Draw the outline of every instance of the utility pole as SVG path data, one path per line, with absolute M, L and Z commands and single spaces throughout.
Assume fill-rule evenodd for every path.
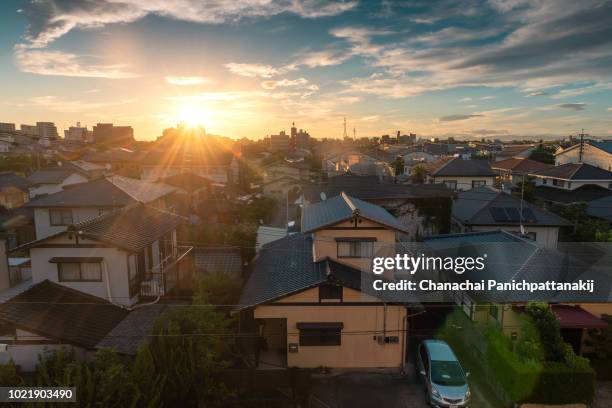
M 354 126 L 353 131 L 353 139 L 355 142 L 356 138 L 356 129 Z
M 346 117 L 344 117 L 343 126 L 343 139 L 347 139 L 348 137 L 346 125 Z
M 523 224 L 523 210 L 524 194 L 525 180 L 525 176 L 524 174 L 522 175 L 521 190 L 520 215 L 519 216 L 520 231 L 521 235 L 525 235 L 525 230 Z
M 580 138 L 579 157 L 579 163 L 582 163 L 584 150 L 584 136 L 588 136 L 589 135 L 584 133 L 584 129 L 582 129 L 580 135 L 579 134 Z

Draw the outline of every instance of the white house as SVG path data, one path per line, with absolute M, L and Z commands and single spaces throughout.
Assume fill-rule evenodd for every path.
M 34 208 L 36 234 L 37 240 L 64 230 L 70 225 L 85 221 L 135 202 L 141 202 L 163 210 L 171 208 L 172 204 L 171 198 L 176 189 L 175 187 L 157 183 L 150 183 L 135 179 L 115 175 L 68 187 L 59 192 L 37 198 L 27 203 L 27 207 Z
M 496 174 L 492 171 L 489 162 L 485 160 L 465 160 L 459 157 L 444 157 L 423 166 L 427 174 L 427 181 L 430 183 L 442 183 L 452 190 L 459 191 L 463 191 L 482 186 L 493 186 L 495 181 Z
M 597 186 L 607 189 L 612 189 L 612 172 L 586 163 L 567 163 L 561 165 L 528 174 L 534 178 L 536 186 L 546 186 L 564 190 L 574 190 L 586 185 Z
M 555 153 L 555 161 L 556 165 L 560 165 L 570 163 L 576 163 L 583 162 L 612 172 L 612 141 L 603 141 L 599 142 L 595 141 L 585 141 L 582 146 L 582 150 L 579 143 L 565 149 L 559 148 Z

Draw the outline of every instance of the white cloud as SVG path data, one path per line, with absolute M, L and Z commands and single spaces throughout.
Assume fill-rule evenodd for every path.
M 68 99 L 50 95 L 43 95 L 29 98 L 15 103 L 15 106 L 31 108 L 34 107 L 57 112 L 67 113 L 84 112 L 128 104 L 136 102 L 136 99 L 129 99 L 115 100 L 108 102 L 94 102 L 90 100 L 80 101 L 82 100 Z
M 136 75 L 125 70 L 126 66 L 117 64 L 113 65 L 97 64 L 91 57 L 87 58 L 61 51 L 18 49 L 15 54 L 15 62 L 21 71 L 35 74 L 44 75 L 107 78 L 128 78 L 136 76 Z
M 299 78 L 292 80 L 288 79 L 276 80 L 271 80 L 262 82 L 261 85 L 264 89 L 274 89 L 278 87 L 294 87 L 307 85 L 309 81 L 305 78 Z
M 338 65 L 348 60 L 351 56 L 350 54 L 337 50 L 333 50 L 329 49 L 331 50 L 326 50 L 309 52 L 303 53 L 299 58 L 300 64 L 308 66 L 309 68 L 324 67 L 329 66 Z
M 233 62 L 225 64 L 225 67 L 231 72 L 238 75 L 249 77 L 253 77 L 270 78 L 277 75 L 280 75 L 289 71 L 296 69 L 295 65 L 287 65 L 280 67 L 274 67 L 270 65 L 255 63 L 238 63 Z
M 198 76 L 166 76 L 165 79 L 167 83 L 174 85 L 183 86 L 204 84 L 209 82 L 209 79 L 204 77 Z

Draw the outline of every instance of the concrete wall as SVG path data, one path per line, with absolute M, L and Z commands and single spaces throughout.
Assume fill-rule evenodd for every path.
M 30 194 L 30 199 L 39 195 L 52 194 L 63 190 L 64 187 L 70 185 L 85 182 L 89 179 L 77 173 L 73 173 L 65 179 L 62 183 L 58 184 L 45 184 L 29 188 Z
M 321 366 L 343 368 L 386 367 L 401 367 L 404 356 L 402 337 L 408 327 L 404 327 L 406 310 L 404 306 L 387 306 L 386 311 L 384 305 L 370 305 L 366 300 L 363 305 L 349 306 L 334 304 L 319 306 L 264 305 L 255 308 L 254 318 L 287 318 L 287 343 L 299 344 L 299 331 L 296 326 L 297 323 L 312 322 L 342 322 L 344 326 L 341 337 L 341 346 L 298 346 L 298 352 L 287 352 L 287 366 L 292 367 L 316 367 Z M 308 299 L 318 302 L 318 288 L 283 299 L 287 302 L 302 302 Z M 379 344 L 374 337 L 382 334 L 386 323 L 386 336 L 400 336 L 399 344 Z M 357 301 L 362 297 L 359 292 L 345 288 L 344 302 Z
M 362 270 L 365 271 L 371 271 L 370 264 L 370 259 L 350 258 L 337 259 L 337 245 L 336 238 L 375 238 L 374 247 L 374 254 L 383 248 L 394 248 L 396 237 L 396 231 L 389 229 L 367 229 L 370 228 L 382 228 L 382 225 L 363 219 L 362 219 L 357 228 L 354 228 L 354 223 L 350 221 L 343 222 L 333 225 L 333 227 L 352 228 L 340 230 L 326 229 L 314 232 L 314 260 L 318 261 L 328 257 Z
M 107 285 L 107 277 L 104 270 L 106 265 L 111 295 L 115 303 L 126 305 L 131 305 L 137 301 L 137 297 L 130 299 L 129 294 L 129 281 L 127 267 L 127 260 L 128 252 L 115 248 L 91 248 L 81 247 L 51 248 L 35 247 L 30 249 L 33 283 L 37 283 L 47 279 L 51 281 L 108 300 Z M 102 282 L 59 282 L 57 264 L 48 262 L 54 257 L 104 257 L 102 268 Z M 46 244 L 75 244 L 74 240 L 63 235 L 49 240 Z M 80 238 L 79 244 L 95 244 L 99 242 Z

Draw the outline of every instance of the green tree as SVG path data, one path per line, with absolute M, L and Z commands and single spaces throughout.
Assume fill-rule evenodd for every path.
M 411 178 L 413 183 L 418 184 L 422 184 L 425 182 L 426 176 L 426 172 L 423 166 L 419 165 L 418 165 L 414 167 L 413 166 Z
M 397 176 L 404 173 L 404 159 L 400 156 L 398 156 L 393 163 L 394 171 L 396 176 Z

